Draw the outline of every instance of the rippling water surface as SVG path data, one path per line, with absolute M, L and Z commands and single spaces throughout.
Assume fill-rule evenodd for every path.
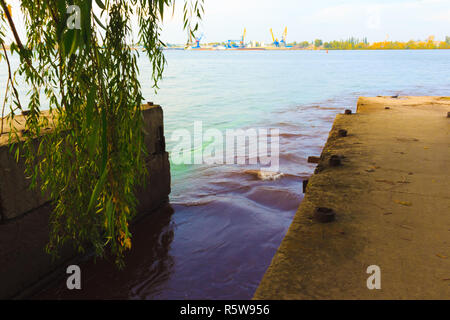
M 450 95 L 450 50 L 434 51 L 329 51 L 305 51 L 215 52 L 169 51 L 165 54 L 169 62 L 160 90 L 156 96 L 150 86 L 151 67 L 142 55 L 140 63 L 143 92 L 147 99 L 163 106 L 168 151 L 175 145 L 170 138 L 175 129 L 185 128 L 192 132 L 194 120 L 203 121 L 204 128 L 231 129 L 244 128 L 278 128 L 280 132 L 280 170 L 284 175 L 276 180 L 261 180 L 244 166 L 172 165 L 172 192 L 169 206 L 147 217 L 133 228 L 133 248 L 126 260 L 127 267 L 119 272 L 111 262 L 86 260 L 81 266 L 83 277 L 83 290 L 71 293 L 65 289 L 65 282 L 57 283 L 38 294 L 35 298 L 116 298 L 151 299 L 250 299 L 290 224 L 302 197 L 300 181 L 312 173 L 314 166 L 306 163 L 308 155 L 319 155 L 335 115 L 347 108 L 355 110 L 357 98 L 361 96 L 392 95 Z M 4 90 L 5 70 L 0 70 L 0 93 Z

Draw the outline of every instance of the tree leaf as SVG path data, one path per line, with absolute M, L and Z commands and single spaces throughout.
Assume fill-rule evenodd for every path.
M 97 5 L 103 10 L 106 10 L 106 8 L 104 4 L 101 0 L 95 0 Z
M 105 168 L 92 193 L 89 203 L 87 211 L 89 213 L 92 209 L 94 206 L 94 204 L 98 198 L 100 191 L 104 184 L 106 180 L 107 174 L 107 169 Z
M 93 15 L 94 19 L 97 23 L 102 29 L 106 30 L 106 28 L 100 20 L 94 13 Z

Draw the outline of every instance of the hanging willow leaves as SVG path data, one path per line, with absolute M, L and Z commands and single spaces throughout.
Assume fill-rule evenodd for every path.
M 137 51 L 132 49 L 133 35 L 131 28 L 132 20 L 137 19 L 139 23 L 138 41 L 143 46 L 153 68 L 152 79 L 155 91 L 162 76 L 166 62 L 162 50 L 163 44 L 160 38 L 164 9 L 176 6 L 174 0 L 48 0 L 21 0 L 20 5 L 26 28 L 26 38 L 21 40 L 15 26 L 17 19 L 8 9 L 8 0 L 0 0 L 0 45 L 4 45 L 7 29 L 12 33 L 11 53 L 17 52 L 20 57 L 20 65 L 17 71 L 23 78 L 29 88 L 26 122 L 22 136 L 15 128 L 14 114 L 23 110 L 12 75 L 8 80 L 5 101 L 9 101 L 10 109 L 8 117 L 11 143 L 20 136 L 23 141 L 20 152 L 26 163 L 26 174 L 32 178 L 32 185 L 39 188 L 51 199 L 54 209 L 50 217 L 50 238 L 46 251 L 56 256 L 62 245 L 69 242 L 83 252 L 88 245 L 94 247 L 98 255 L 103 255 L 108 247 L 118 264 L 122 265 L 124 252 L 131 247 L 131 236 L 127 225 L 135 214 L 137 201 L 134 191 L 138 185 L 144 183 L 146 175 L 142 112 L 140 108 L 143 99 L 138 78 Z M 184 7 L 184 23 L 189 34 L 198 27 L 198 21 L 191 27 L 203 11 L 203 0 L 191 0 Z M 73 13 L 66 9 L 73 4 L 80 9 L 80 29 L 70 29 L 66 23 Z M 41 114 L 41 107 L 51 110 L 47 118 Z M 5 49 L 1 56 L 7 58 L 9 53 Z M 42 101 L 48 101 L 45 106 L 40 106 Z M 53 128 L 42 133 L 49 125 Z M 39 136 L 39 144 L 34 143 Z

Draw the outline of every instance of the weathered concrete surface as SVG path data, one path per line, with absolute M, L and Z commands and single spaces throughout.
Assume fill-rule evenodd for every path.
M 40 196 L 37 191 L 32 191 L 28 189 L 29 181 L 25 177 L 23 171 L 23 163 L 17 164 L 9 152 L 6 144 L 7 140 L 2 136 L 3 145 L 0 144 L 0 212 L 3 218 L 0 224 L 0 299 L 14 297 L 21 294 L 32 285 L 43 279 L 50 277 L 55 269 L 65 264 L 76 255 L 70 246 L 63 248 L 60 261 L 52 263 L 51 257 L 44 252 L 44 248 L 48 240 L 49 227 L 48 220 L 51 208 L 46 199 Z M 156 209 L 167 201 L 170 190 L 170 167 L 163 134 L 163 114 L 161 106 L 144 106 L 144 118 L 146 135 L 145 142 L 148 152 L 147 164 L 149 173 L 147 185 L 139 188 L 137 195 L 139 201 L 138 214 L 143 215 Z
M 315 173 L 310 179 L 305 196 L 285 237 L 255 294 L 254 299 L 450 299 L 450 119 L 446 116 L 450 109 L 450 98 L 428 97 L 373 98 L 359 98 L 357 114 L 337 116 Z M 323 225 L 312 218 L 315 207 L 332 207 L 336 213 L 336 221 Z M 366 283 L 369 276 L 366 272 L 369 265 L 378 265 L 381 269 L 381 290 L 368 290 Z M 327 162 L 332 154 L 343 155 L 342 166 L 330 167 Z M 338 137 L 338 129 L 347 129 L 348 137 Z
M 0 221 L 6 221 L 19 217 L 28 212 L 46 203 L 48 200 L 35 190 L 30 190 L 29 185 L 30 181 L 24 175 L 24 162 L 22 158 L 17 164 L 14 158 L 14 153 L 9 152 L 10 147 L 8 143 L 8 134 L 0 135 Z M 147 185 L 144 189 L 139 191 L 140 197 L 140 209 L 148 211 L 155 202 L 162 197 L 166 199 L 170 191 L 170 179 L 168 155 L 165 151 L 165 144 L 163 130 L 163 112 L 160 106 L 150 106 L 144 105 L 143 111 L 146 135 L 145 142 L 149 155 L 147 160 L 150 176 L 149 180 L 153 184 L 158 185 L 158 188 L 154 188 Z M 24 116 L 16 116 L 18 130 L 23 129 Z M 48 117 L 48 112 L 43 114 Z
M 148 152 L 147 165 L 149 175 L 147 179 L 148 183 L 137 190 L 137 197 L 139 201 L 137 210 L 139 214 L 146 214 L 158 208 L 162 203 L 166 202 L 171 191 L 171 183 L 169 155 L 166 151 L 165 136 L 164 138 L 163 111 L 161 106 L 154 105 L 152 106 L 144 106 L 144 128 L 146 133 L 145 138 L 145 143 Z
M 16 163 L 15 154 L 16 147 L 10 152 L 10 145 L 7 144 L 8 138 L 6 133 L 0 136 L 3 144 L 0 144 L 0 223 L 16 218 L 46 203 L 48 200 L 38 192 L 29 188 L 30 180 L 26 179 L 24 174 L 25 166 L 22 158 Z

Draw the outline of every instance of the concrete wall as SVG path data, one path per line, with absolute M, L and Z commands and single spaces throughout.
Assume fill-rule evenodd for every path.
M 45 197 L 41 196 L 39 191 L 29 190 L 29 181 L 24 175 L 24 167 L 23 162 L 17 163 L 10 151 L 4 134 L 0 139 L 0 299 L 17 297 L 31 287 L 52 274 L 54 270 L 63 265 L 76 256 L 75 252 L 68 246 L 62 250 L 60 259 L 55 262 L 43 251 L 48 239 L 48 218 L 52 208 Z M 143 215 L 151 212 L 167 202 L 170 191 L 170 168 L 168 154 L 165 149 L 165 144 L 163 124 L 163 112 L 161 106 L 151 106 L 145 105 L 143 109 L 146 135 L 145 142 L 148 152 L 147 164 L 149 173 L 147 185 L 138 189 L 137 196 L 139 201 L 138 214 Z

